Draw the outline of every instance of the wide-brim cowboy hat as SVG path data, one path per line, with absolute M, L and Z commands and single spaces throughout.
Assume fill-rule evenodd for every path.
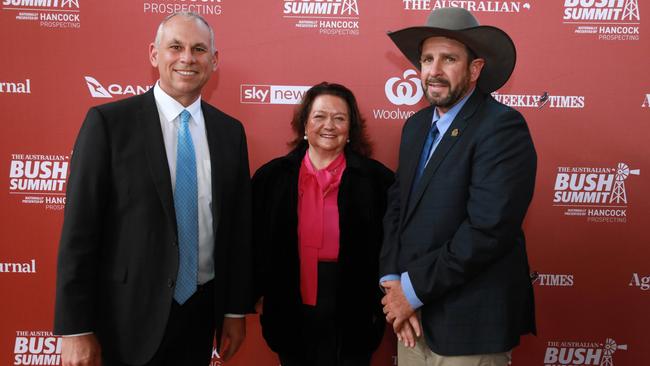
M 485 63 L 477 83 L 478 87 L 484 91 L 490 93 L 498 89 L 506 83 L 514 70 L 516 59 L 516 50 L 512 39 L 502 30 L 492 26 L 480 25 L 473 15 L 464 8 L 440 8 L 431 12 L 424 26 L 411 27 L 388 33 L 390 38 L 413 65 L 420 69 L 420 56 L 422 43 L 428 38 L 438 36 L 454 39 L 462 43 L 474 52 L 477 57 L 485 59 Z

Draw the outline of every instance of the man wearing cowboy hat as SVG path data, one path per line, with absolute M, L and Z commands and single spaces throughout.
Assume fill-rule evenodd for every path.
M 398 336 L 398 364 L 405 365 L 467 366 L 508 365 L 510 352 L 518 343 L 521 335 L 535 332 L 534 303 L 522 224 L 533 193 L 536 169 L 536 154 L 526 122 L 520 113 L 494 100 L 489 94 L 505 84 L 514 69 L 516 54 L 514 44 L 507 34 L 498 28 L 479 25 L 470 12 L 460 8 L 441 8 L 432 11 L 424 27 L 412 27 L 390 33 L 389 36 L 406 57 L 420 70 L 423 89 L 431 105 L 409 118 L 403 127 L 396 180 L 389 194 L 389 207 L 384 220 L 385 237 L 380 260 L 381 283 L 387 293 L 382 300 L 385 314 Z

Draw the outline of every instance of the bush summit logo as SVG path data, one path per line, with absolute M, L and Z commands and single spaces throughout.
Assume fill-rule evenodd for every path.
M 296 19 L 295 28 L 314 29 L 318 29 L 318 33 L 322 35 L 341 35 L 356 36 L 360 34 L 359 19 L 359 11 L 358 0 L 284 0 L 282 9 L 284 18 Z
M 568 24 L 575 25 L 574 33 L 578 34 L 597 35 L 599 40 L 624 41 L 640 39 L 640 16 L 638 0 L 565 0 L 563 18 L 564 24 Z
M 2 10 L 16 13 L 15 19 L 21 21 L 32 21 L 37 22 L 41 27 L 50 28 L 80 28 L 81 25 L 80 20 L 79 0 L 2 0 Z
M 61 341 L 60 337 L 53 336 L 52 332 L 48 331 L 22 331 L 16 331 L 16 335 L 14 347 L 14 361 L 13 365 L 60 365 Z
M 65 184 L 67 180 L 69 164 L 69 156 L 63 155 L 21 154 L 11 154 L 9 170 L 9 193 L 21 197 L 21 203 L 31 205 L 35 204 L 44 205 L 46 210 L 63 210 L 65 203 Z
M 627 210 L 628 199 L 625 182 L 629 177 L 640 175 L 640 169 L 630 169 L 627 164 L 620 162 L 615 168 L 579 167 L 559 167 L 554 186 L 553 206 L 564 207 L 564 216 L 587 216 L 587 222 L 627 223 Z
M 429 11 L 445 7 L 452 7 L 463 8 L 473 13 L 481 12 L 498 13 L 518 13 L 523 10 L 530 10 L 531 6 L 530 2 L 512 1 L 488 0 L 402 0 L 404 6 L 404 10 L 420 10 Z
M 544 358 L 544 366 L 580 366 L 584 365 L 605 366 L 615 366 L 614 361 L 614 356 L 617 351 L 622 350 L 626 350 L 629 348 L 624 344 L 618 345 L 613 338 L 607 338 L 604 343 L 597 342 L 551 341 L 547 342 L 547 347 Z

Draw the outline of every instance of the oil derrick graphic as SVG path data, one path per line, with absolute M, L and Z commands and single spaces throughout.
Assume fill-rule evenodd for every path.
M 640 18 L 638 4 L 637 0 L 626 0 L 623 13 L 622 20 L 633 20 L 640 21 Z
M 618 350 L 627 350 L 627 345 L 617 345 L 615 341 L 611 338 L 607 338 L 605 342 L 604 349 L 604 355 L 602 361 L 601 366 L 614 366 L 613 358 L 613 354 Z
M 638 169 L 630 170 L 627 164 L 623 163 L 619 163 L 616 171 L 614 187 L 613 187 L 609 202 L 612 203 L 627 203 L 626 193 L 625 186 L 624 182 L 630 174 L 635 175 L 640 175 L 640 170 Z
M 341 14 L 354 15 L 359 15 L 357 0 L 344 0 L 343 2 Z M 635 1 L 637 0 L 633 0 L 631 1 Z

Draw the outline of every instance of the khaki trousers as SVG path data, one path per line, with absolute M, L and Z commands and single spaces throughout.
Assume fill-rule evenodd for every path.
M 424 340 L 424 337 L 419 337 L 414 348 L 408 348 L 398 341 L 398 366 L 507 366 L 511 359 L 511 351 L 501 353 L 473 355 L 465 356 L 442 356 L 432 352 Z

